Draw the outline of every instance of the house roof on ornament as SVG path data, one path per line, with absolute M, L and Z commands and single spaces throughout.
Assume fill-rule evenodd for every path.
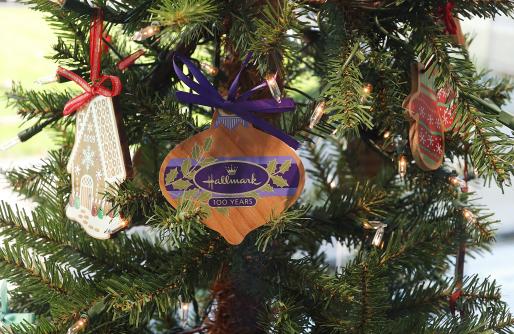
M 116 118 L 111 98 L 101 96 L 97 96 L 89 102 L 89 104 L 76 112 L 76 130 L 75 141 L 67 167 L 68 173 L 72 173 L 74 164 L 81 160 L 84 149 L 88 145 L 83 145 L 82 141 L 84 140 L 86 126 L 93 126 L 94 139 L 98 147 L 100 154 L 99 158 L 101 163 L 103 174 L 106 182 L 111 183 L 122 182 L 127 176 Z

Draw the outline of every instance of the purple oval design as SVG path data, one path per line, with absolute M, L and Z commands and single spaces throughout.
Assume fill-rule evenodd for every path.
M 200 188 L 206 191 L 223 194 L 240 194 L 258 190 L 269 182 L 270 177 L 265 168 L 257 164 L 240 161 L 219 161 L 202 168 L 197 171 L 194 177 L 195 184 Z

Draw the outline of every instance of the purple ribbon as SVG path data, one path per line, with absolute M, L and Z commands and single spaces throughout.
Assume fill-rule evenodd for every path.
M 225 100 L 216 89 L 190 60 L 179 55 L 175 55 L 173 61 L 173 66 L 177 76 L 185 85 L 192 89 L 196 94 L 180 91 L 176 91 L 176 97 L 180 102 L 190 104 L 196 104 L 216 108 L 220 108 L 230 112 L 251 123 L 257 128 L 282 140 L 291 147 L 296 150 L 300 145 L 298 141 L 276 128 L 266 121 L 253 115 L 251 112 L 272 113 L 277 113 L 293 111 L 295 107 L 294 101 L 289 98 L 285 98 L 279 103 L 273 99 L 263 99 L 248 101 L 248 98 L 252 96 L 255 92 L 265 87 L 268 83 L 264 82 L 242 94 L 236 98 L 237 89 L 241 73 L 246 67 L 251 57 L 251 54 L 246 57 L 243 63 L 240 70 L 230 86 L 227 99 Z M 188 69 L 197 82 L 194 81 L 184 74 L 180 67 L 176 63 L 175 58 L 179 59 Z

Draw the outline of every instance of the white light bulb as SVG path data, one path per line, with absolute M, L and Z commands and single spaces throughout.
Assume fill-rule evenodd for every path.
M 383 237 L 385 233 L 385 226 L 380 226 L 376 231 L 373 239 L 371 244 L 376 247 L 381 248 L 382 248 L 383 244 Z
M 324 101 L 320 101 L 316 106 L 312 115 L 310 119 L 309 128 L 312 129 L 318 124 L 322 116 L 324 115 L 325 111 L 325 103 Z
M 385 229 L 388 225 L 380 221 L 366 221 L 362 224 L 364 228 L 370 230 L 375 230 L 375 233 L 373 239 L 371 243 L 374 247 L 382 248 L 383 244 L 383 237 L 385 233 Z
M 181 317 L 181 321 L 185 323 L 188 320 L 189 316 L 189 303 L 187 302 L 182 302 L 181 301 L 180 306 L 182 312 Z
M 57 82 L 59 78 L 58 77 L 58 76 L 54 74 L 55 75 L 51 75 L 43 77 L 42 77 L 34 81 L 35 84 L 42 85 L 53 83 Z
M 66 333 L 67 334 L 77 334 L 83 332 L 86 328 L 88 324 L 88 317 L 86 316 L 82 316 L 81 318 L 70 327 L 68 329 Z
M 364 95 L 368 95 L 372 93 L 373 89 L 373 86 L 369 83 L 368 83 L 363 86 L 363 93 Z
M 276 73 L 274 74 L 270 74 L 265 77 L 266 81 L 272 96 L 279 104 L 281 101 L 281 93 L 280 89 L 276 80 L 277 75 Z
M 18 136 L 16 136 L 14 137 L 3 144 L 0 145 L 0 151 L 5 151 L 13 147 L 22 141 L 20 139 Z
M 456 187 L 460 187 L 462 189 L 466 187 L 466 182 L 462 179 L 456 176 L 450 176 L 449 178 L 449 182 L 452 186 Z
M 159 33 L 160 31 L 160 27 L 158 22 L 151 22 L 153 23 L 149 26 L 145 27 L 140 30 L 133 35 L 132 40 L 137 41 L 142 41 Z
M 462 211 L 464 218 L 470 223 L 476 223 L 477 221 L 476 217 L 472 211 L 466 208 L 465 207 Z
M 399 159 L 398 160 L 398 171 L 399 175 L 403 178 L 405 177 L 407 173 L 407 169 L 408 163 L 407 159 L 405 155 L 400 155 Z

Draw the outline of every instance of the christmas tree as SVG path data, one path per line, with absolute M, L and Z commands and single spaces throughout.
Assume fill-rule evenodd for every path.
M 39 205 L 29 213 L 2 202 L 0 213 L 0 276 L 13 284 L 9 306 L 12 312 L 34 312 L 35 321 L 12 323 L 10 331 L 20 333 L 512 333 L 514 321 L 494 280 L 464 275 L 465 256 L 488 250 L 494 240 L 494 216 L 476 203 L 477 195 L 467 191 L 467 181 L 476 178 L 509 187 L 514 164 L 514 138 L 503 129 L 514 127 L 511 117 L 500 109 L 513 89 L 508 80 L 494 79 L 474 67 L 459 28 L 459 19 L 514 14 L 514 1 L 304 0 L 146 0 L 85 2 L 78 0 L 27 0 L 34 10 L 43 11 L 59 37 L 52 57 L 60 66 L 55 85 L 35 91 L 16 85 L 7 95 L 22 117 L 37 124 L 18 135 L 20 141 L 33 140 L 43 127 L 55 129 L 58 146 L 38 165 L 6 172 L 12 187 Z M 207 139 L 186 152 L 201 166 L 197 169 L 183 156 L 179 167 L 163 164 L 169 152 L 208 130 L 220 134 L 231 117 L 241 123 L 230 136 L 217 138 L 220 148 L 242 147 L 240 157 L 288 144 L 298 149 L 307 170 L 307 184 L 300 199 L 293 198 L 260 224 L 255 217 L 234 218 L 236 213 L 266 198 L 263 194 L 290 187 L 286 174 L 296 165 L 298 193 L 302 187 L 303 175 L 300 161 L 268 159 L 265 167 L 253 166 L 270 180 L 263 189 L 250 191 L 233 207 L 216 207 L 216 198 L 210 197 L 201 202 L 195 174 L 218 163 L 201 155 L 212 150 L 213 142 Z M 348 247 L 352 255 L 343 266 L 335 267 L 327 261 L 326 243 Z M 246 165 L 230 160 L 225 176 L 210 181 L 212 187 L 226 182 Z M 229 224 L 250 226 L 234 240 L 222 231 Z M 101 198 L 85 197 L 84 192 L 102 180 Z M 96 172 L 90 179 L 84 179 L 80 168 Z M 275 140 L 273 147 L 251 133 Z M 259 184 L 256 175 L 239 182 Z M 280 148 L 294 157 L 293 148 Z M 172 192 L 189 195 L 178 199 Z M 257 110 L 263 101 L 268 109 Z M 113 109 L 118 118 L 108 118 Z

